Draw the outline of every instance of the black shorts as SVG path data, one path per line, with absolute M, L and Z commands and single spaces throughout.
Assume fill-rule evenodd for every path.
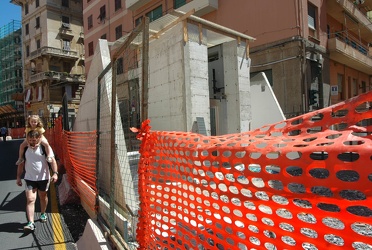
M 35 181 L 25 180 L 26 184 L 26 190 L 30 190 L 37 189 L 41 191 L 48 191 L 49 187 L 49 180 L 37 181 Z

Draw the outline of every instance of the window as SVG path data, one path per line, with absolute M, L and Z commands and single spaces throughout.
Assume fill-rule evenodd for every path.
M 25 34 L 28 35 L 29 33 L 29 24 L 26 24 L 25 27 Z
M 93 26 L 93 22 L 92 15 L 90 15 L 87 20 L 88 26 L 88 30 L 92 28 Z
M 30 53 L 30 48 L 28 44 L 26 47 L 26 57 L 29 57 Z
M 106 34 L 103 34 L 101 37 L 101 39 L 106 39 Z
M 100 9 L 100 14 L 98 18 L 101 20 L 99 21 L 104 21 L 106 17 L 106 9 L 104 4 Z
M 119 10 L 122 6 L 121 5 L 121 0 L 115 0 L 115 11 Z
M 116 40 L 122 37 L 122 25 L 120 25 L 115 28 Z
M 123 72 L 123 58 L 121 57 L 122 58 L 118 58 L 118 60 L 116 62 L 116 73 L 117 75 L 122 74 L 123 74 L 124 70 Z
M 67 16 L 62 16 L 62 28 L 70 29 L 68 28 L 70 28 L 70 18 Z
M 310 4 L 308 6 L 308 27 L 314 30 L 316 29 L 316 7 Z
M 64 72 L 70 72 L 71 70 L 71 63 L 67 62 L 63 62 L 63 68 Z
M 141 22 L 143 17 L 140 17 L 136 19 L 135 22 L 135 26 L 137 27 Z
M 36 97 L 38 101 L 42 101 L 43 95 L 42 86 L 38 86 L 38 91 L 36 93 Z
M 352 85 L 353 92 L 353 96 L 357 96 L 358 94 L 358 83 L 357 79 L 353 78 L 353 87 Z
M 65 40 L 64 38 L 63 43 L 63 50 L 70 51 L 71 49 L 71 44 L 70 40 Z
M 366 93 L 367 91 L 367 86 L 365 81 L 362 81 L 361 83 L 362 93 Z
M 261 72 L 265 74 L 266 77 L 269 82 L 271 87 L 273 87 L 273 76 L 272 69 L 267 69 L 269 70 L 266 70 L 255 72 L 250 73 L 250 78 L 252 78 L 257 75 L 261 73 Z
M 337 75 L 337 80 L 338 92 L 341 96 L 339 97 L 342 99 L 346 99 L 344 95 L 345 91 L 343 91 L 344 89 L 344 75 L 338 74 Z
M 40 28 L 40 17 L 36 17 L 36 22 L 35 27 L 36 29 Z
M 160 6 L 151 11 L 146 14 L 147 17 L 149 17 L 149 21 L 151 22 L 161 17 L 162 15 L 162 5 L 160 5 Z
M 40 49 L 41 45 L 41 43 L 40 39 L 37 39 L 36 41 L 36 45 L 37 49 Z
M 69 0 L 62 0 L 62 5 L 63 7 L 67 7 L 68 9 L 69 5 Z
M 35 3 L 36 8 L 39 7 L 39 0 L 36 0 Z
M 186 4 L 186 0 L 174 0 L 174 9 L 180 8 L 182 6 Z
M 26 7 L 24 9 L 25 15 L 27 15 L 29 11 L 29 7 L 27 2 L 24 7 Z
M 94 54 L 93 49 L 93 42 L 90 42 L 88 45 L 88 55 L 90 56 Z

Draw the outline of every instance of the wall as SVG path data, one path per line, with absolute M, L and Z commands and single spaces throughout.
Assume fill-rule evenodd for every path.
M 279 45 L 266 50 L 261 50 L 257 47 L 257 52 L 252 51 L 251 55 L 252 59 L 252 63 L 251 72 L 257 72 L 271 69 L 273 78 L 272 87 L 274 91 L 282 109 L 285 114 L 300 112 L 303 110 L 301 92 L 302 94 L 301 67 L 301 41 L 292 40 L 283 40 Z
M 191 41 L 189 41 L 184 45 L 182 24 L 178 24 L 169 31 L 162 35 L 161 39 L 155 40 L 150 43 L 149 63 L 149 73 L 150 77 L 149 90 L 149 108 L 148 112 L 151 125 L 154 130 L 166 130 L 191 131 L 193 124 L 196 120 L 196 117 L 204 117 L 208 132 L 210 127 L 209 116 L 209 100 L 208 79 L 207 46 Z M 198 28 L 192 25 L 188 25 L 189 33 L 198 32 Z M 191 33 L 188 37 L 192 37 Z
M 121 0 L 122 8 L 115 12 L 115 8 L 114 1 L 109 1 L 91 0 L 88 4 L 87 0 L 83 0 L 84 33 L 85 35 L 84 39 L 85 41 L 84 45 L 85 47 L 85 62 L 86 72 L 88 72 L 93 59 L 89 54 L 88 44 L 93 41 L 93 50 L 94 52 L 98 42 L 102 35 L 106 34 L 106 39 L 110 42 L 114 42 L 116 39 L 115 28 L 122 24 L 122 35 L 125 35 L 133 30 L 133 21 L 131 11 L 125 9 L 125 1 Z M 97 19 L 100 13 L 100 9 L 104 4 L 106 7 L 106 18 L 103 22 Z M 88 30 L 88 17 L 92 14 L 93 27 Z
M 272 1 L 250 0 L 235 0 L 233 5 L 230 1 L 218 1 L 218 10 L 202 17 L 203 18 L 208 20 L 254 37 L 257 39 L 251 46 L 256 46 L 270 42 L 298 35 L 300 30 L 298 26 L 299 18 L 297 15 L 297 1 L 291 0 Z M 232 16 L 238 17 L 240 18 L 232 18 Z

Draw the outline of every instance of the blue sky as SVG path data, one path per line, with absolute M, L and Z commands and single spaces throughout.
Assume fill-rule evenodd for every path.
M 1 13 L 0 18 L 0 27 L 2 27 L 5 25 L 6 25 L 13 20 L 21 21 L 21 7 L 17 5 L 10 3 L 10 0 L 0 0 L 0 9 Z

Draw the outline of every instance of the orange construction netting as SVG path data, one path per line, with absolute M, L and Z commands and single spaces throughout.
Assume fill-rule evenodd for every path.
M 84 202 L 84 203 L 88 205 L 92 212 L 96 211 L 96 197 L 97 193 L 96 178 L 96 137 L 97 139 L 96 131 L 84 132 L 72 132 L 63 130 L 62 123 L 62 119 L 58 118 L 55 122 L 55 127 L 46 131 L 46 135 L 55 153 L 59 159 L 60 164 L 62 164 L 66 171 L 69 183 L 74 190 Z
M 142 141 L 140 152 L 139 179 L 140 205 L 137 239 L 141 249 L 372 249 L 372 135 L 372 92 L 365 94 L 336 105 L 251 131 L 243 133 L 209 137 L 194 133 L 180 132 L 150 131 L 149 121 L 145 121 L 136 137 Z

